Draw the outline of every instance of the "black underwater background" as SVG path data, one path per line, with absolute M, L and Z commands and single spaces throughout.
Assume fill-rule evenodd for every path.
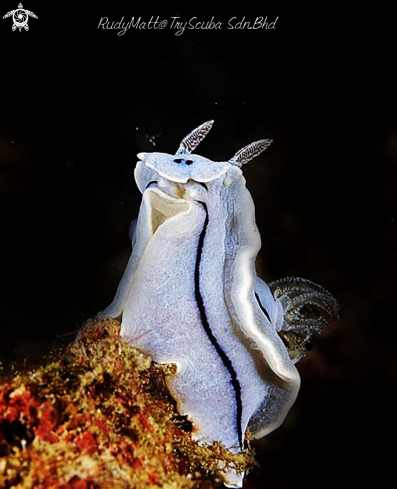
M 34 0 L 25 3 L 39 17 L 29 19 L 29 31 L 11 31 L 12 19 L 0 19 L 1 64 L 0 71 L 0 359 L 4 362 L 40 359 L 62 335 L 71 339 L 83 321 L 107 306 L 113 297 L 130 251 L 127 226 L 137 215 L 141 196 L 132 177 L 138 151 L 175 152 L 182 137 L 203 122 L 214 118 L 215 126 L 196 152 L 215 160 L 227 160 L 241 147 L 259 138 L 275 140 L 269 149 L 243 169 L 256 206 L 256 217 L 263 244 L 258 260 L 258 272 L 267 282 L 287 276 L 303 276 L 325 286 L 341 302 L 342 316 L 322 336 L 313 338 L 313 350 L 298 365 L 303 381 L 299 397 L 283 426 L 256 445 L 260 469 L 246 479 L 246 488 L 349 487 L 371 482 L 378 486 L 392 477 L 392 453 L 388 451 L 396 437 L 397 331 L 396 316 L 397 208 L 397 103 L 394 30 L 387 12 L 348 11 L 338 5 L 296 6 L 292 11 L 263 2 L 240 4 L 238 14 L 231 8 L 199 10 L 197 5 L 190 5 L 190 13 L 156 2 L 149 5 L 116 2 L 90 6 L 54 5 L 46 7 Z M 97 28 L 103 16 L 116 20 L 169 21 L 166 29 L 130 29 L 120 36 L 117 30 Z M 222 29 L 191 29 L 179 34 L 168 26 L 175 17 L 180 21 L 222 22 Z M 263 17 L 273 29 L 227 29 L 229 19 L 234 24 Z M 18 2 L 9 0 L 1 4 L 0 18 Z

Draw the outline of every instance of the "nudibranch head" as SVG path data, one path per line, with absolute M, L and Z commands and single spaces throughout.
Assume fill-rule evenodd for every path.
M 176 153 L 173 155 L 165 153 L 155 152 L 148 153 L 142 152 L 137 155 L 140 161 L 138 161 L 135 173 L 138 186 L 142 192 L 146 188 L 148 181 L 145 186 L 143 184 L 150 172 L 146 171 L 149 169 L 159 176 L 168 181 L 178 183 L 185 184 L 190 180 L 200 183 L 207 183 L 215 180 L 223 176 L 232 168 L 239 168 L 246 163 L 258 155 L 270 145 L 272 141 L 268 139 L 259 140 L 248 145 L 241 149 L 228 161 L 224 161 L 216 162 L 197 154 L 191 153 L 203 139 L 212 127 L 213 121 L 209 121 L 201 125 L 186 136 L 182 141 Z M 239 176 L 242 173 L 237 172 Z
M 206 183 L 215 180 L 227 172 L 230 167 L 229 162 L 214 162 L 209 159 L 199 155 L 193 154 L 186 155 L 182 154 L 169 155 L 171 154 L 153 152 L 155 153 L 139 153 L 138 158 L 149 168 L 155 171 L 162 177 L 170 181 L 181 183 L 186 183 L 191 180 L 202 183 Z

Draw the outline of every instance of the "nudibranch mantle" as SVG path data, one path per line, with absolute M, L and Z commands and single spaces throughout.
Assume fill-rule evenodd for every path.
M 200 126 L 183 139 L 175 155 L 160 153 L 139 153 L 135 173 L 136 184 L 143 195 L 138 217 L 131 227 L 132 253 L 113 301 L 100 315 L 115 318 L 122 316 L 121 336 L 151 356 L 157 363 L 176 363 L 176 374 L 167 378 L 168 388 L 177 402 L 180 413 L 188 415 L 194 425 L 194 437 L 202 443 L 221 442 L 235 454 L 243 451 L 247 427 L 254 439 L 262 437 L 280 425 L 294 402 L 299 389 L 300 378 L 293 362 L 301 357 L 290 358 L 286 338 L 293 329 L 293 322 L 302 318 L 301 310 L 303 302 L 282 292 L 296 292 L 303 282 L 305 299 L 312 294 L 310 303 L 329 312 L 335 304 L 327 291 L 303 278 L 272 289 L 256 275 L 255 260 L 262 243 L 255 221 L 254 205 L 240 167 L 269 146 L 271 140 L 260 140 L 245 147 L 227 162 L 214 162 L 192 152 L 212 127 L 213 120 Z M 228 487 L 241 487 L 244 474 L 220 467 L 220 474 Z M 321 320 L 308 319 L 317 323 L 304 326 L 300 325 L 307 337 Z

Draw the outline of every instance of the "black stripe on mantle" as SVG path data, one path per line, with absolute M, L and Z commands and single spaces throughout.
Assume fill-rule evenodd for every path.
M 265 307 L 262 304 L 260 300 L 259 296 L 255 291 L 255 297 L 257 301 L 259 306 L 263 313 L 266 317 L 271 324 L 271 319 L 269 314 Z
M 219 356 L 222 362 L 228 371 L 231 378 L 231 383 L 235 392 L 236 406 L 236 419 L 238 438 L 241 449 L 243 449 L 242 416 L 242 410 L 241 387 L 237 377 L 237 374 L 230 359 L 229 358 L 218 342 L 211 329 L 206 313 L 203 298 L 200 289 L 200 265 L 205 237 L 207 228 L 209 222 L 207 205 L 203 202 L 199 202 L 203 207 L 206 214 L 204 225 L 199 237 L 196 257 L 195 272 L 195 297 L 201 320 L 204 330 Z

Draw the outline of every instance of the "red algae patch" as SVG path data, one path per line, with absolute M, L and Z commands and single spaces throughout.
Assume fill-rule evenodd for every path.
M 151 359 L 119 338 L 120 324 L 117 320 L 96 318 L 88 321 L 80 331 L 75 341 L 62 354 L 52 358 L 44 365 L 36 369 L 1 379 L 0 388 L 0 489 L 69 489 L 154 488 L 163 487 L 168 489 L 211 487 L 217 483 L 216 471 L 221 461 L 244 472 L 253 467 L 253 455 L 249 449 L 246 454 L 233 455 L 218 443 L 200 446 L 191 439 L 191 423 L 177 412 L 175 401 L 170 397 L 164 378 L 176 371 L 173 365 L 163 366 L 153 363 Z

